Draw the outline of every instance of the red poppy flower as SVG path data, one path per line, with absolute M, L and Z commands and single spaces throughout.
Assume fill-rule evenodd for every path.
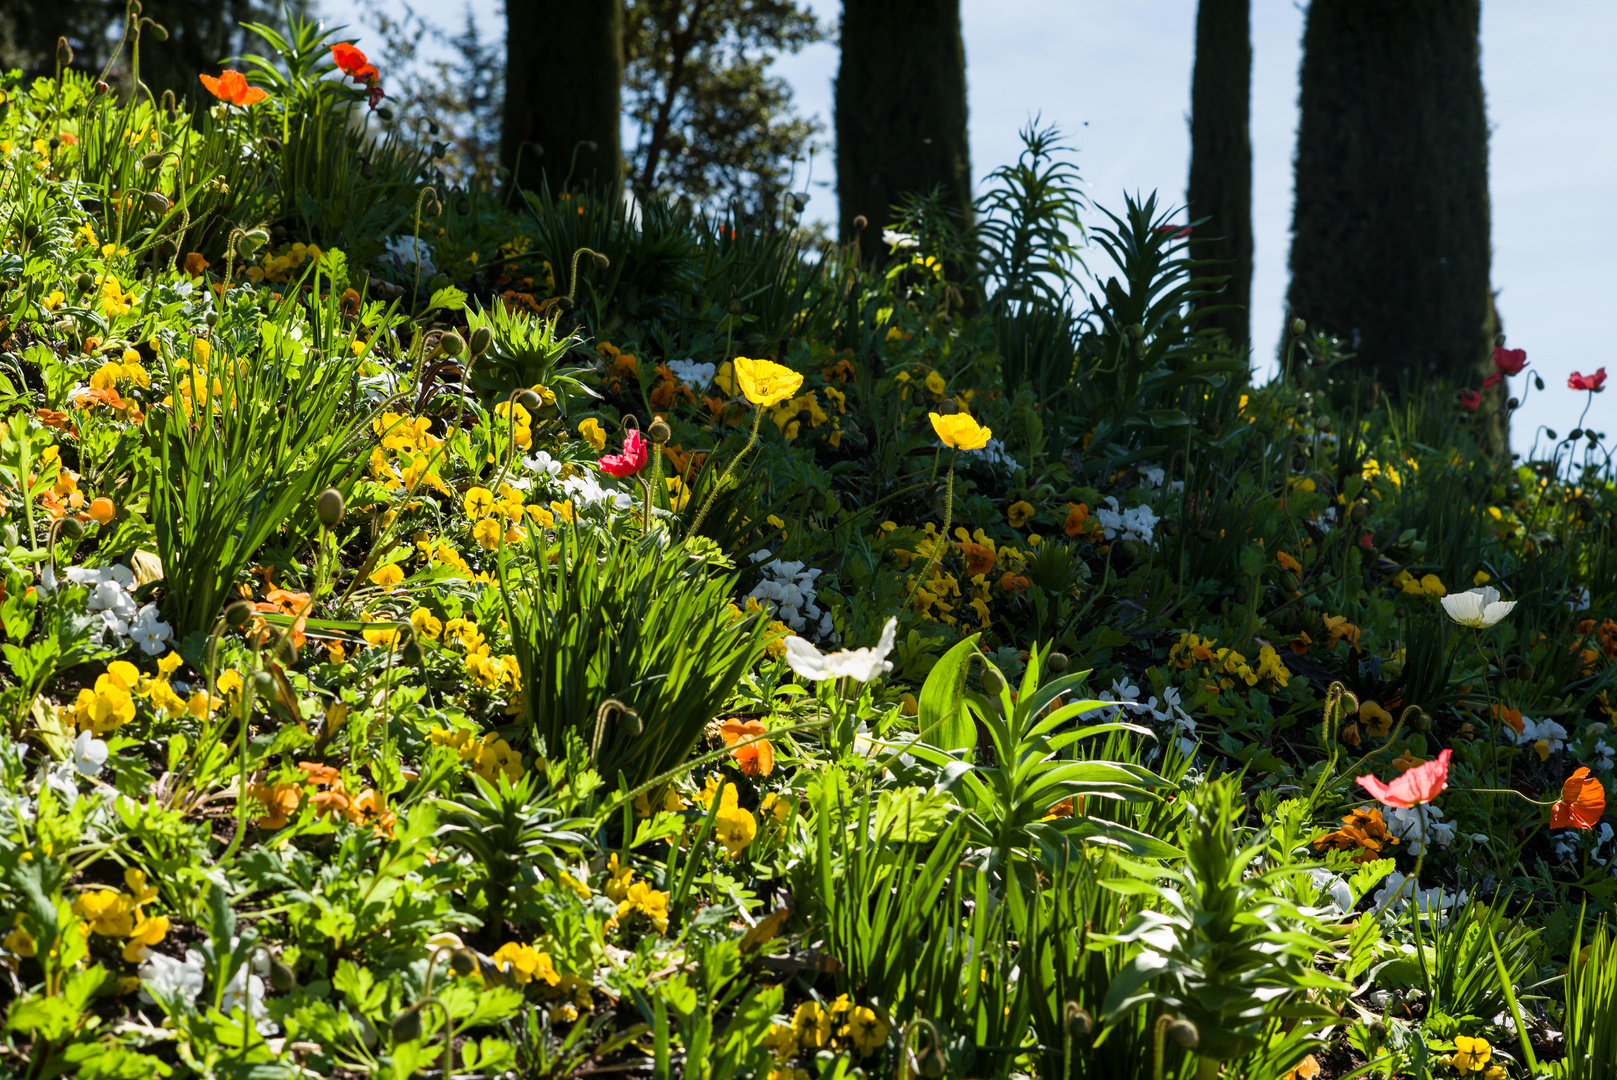
M 1419 804 L 1429 803 L 1446 788 L 1452 750 L 1445 749 L 1432 761 L 1411 768 L 1387 785 L 1372 775 L 1357 777 L 1357 783 L 1384 806 L 1395 808 L 1411 808 Z
M 1484 388 L 1490 388 L 1498 384 L 1503 381 L 1504 375 L 1498 371 L 1489 375 L 1484 379 L 1482 384 Z
M 636 474 L 648 463 L 648 443 L 637 429 L 631 429 L 624 436 L 622 454 L 605 455 L 600 458 L 598 463 L 601 469 L 614 477 L 625 478 Z
M 1568 385 L 1569 389 L 1593 392 L 1601 392 L 1606 376 L 1606 369 L 1602 367 L 1592 374 L 1585 376 L 1575 372 L 1568 378 Z
M 1493 356 L 1494 365 L 1497 371 L 1505 375 L 1517 375 L 1525 368 L 1527 361 L 1527 355 L 1525 350 L 1519 349 L 1512 350 L 1501 347 L 1496 347 Z
M 1480 405 L 1481 400 L 1479 392 L 1467 389 L 1460 392 L 1460 404 L 1465 410 L 1473 412 L 1477 411 Z
M 349 43 L 337 43 L 332 46 L 331 51 L 333 61 L 342 72 L 353 79 L 356 83 L 374 87 L 380 82 L 378 69 L 368 61 L 365 53 Z
M 1589 775 L 1590 771 L 1587 767 L 1580 767 L 1564 783 L 1561 799 L 1552 806 L 1551 828 L 1565 828 L 1592 829 L 1599 821 L 1605 811 L 1605 791 L 1600 780 Z
M 1164 224 L 1162 225 L 1154 226 L 1152 232 L 1160 234 L 1168 234 L 1170 239 L 1179 239 L 1189 237 L 1192 233 L 1192 226 L 1187 225 L 1179 226 L 1172 224 Z
M 249 106 L 268 97 L 267 91 L 249 85 L 244 74 L 233 70 L 224 70 L 217 79 L 204 73 L 199 75 L 200 81 L 215 97 L 230 104 L 242 107 Z

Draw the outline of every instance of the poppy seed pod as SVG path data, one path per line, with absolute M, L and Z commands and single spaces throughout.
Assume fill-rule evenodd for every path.
M 449 962 L 449 966 L 456 976 L 463 978 L 471 976 L 478 968 L 478 960 L 475 954 L 470 949 L 460 948 L 453 952 Z
M 170 201 L 160 193 L 152 191 L 148 191 L 141 197 L 146 210 L 155 215 L 162 215 L 167 213 L 171 206 Z
M 465 351 L 466 343 L 459 333 L 451 331 L 443 336 L 440 342 L 440 349 L 444 355 L 451 357 L 458 357 Z
M 335 528 L 341 521 L 345 511 L 345 501 L 341 492 L 334 488 L 327 488 L 316 497 L 316 510 L 317 518 L 323 526 L 329 529 Z
M 469 341 L 472 358 L 480 357 L 492 345 L 492 330 L 486 326 L 479 326 L 471 330 Z
M 515 395 L 515 402 L 525 410 L 531 413 L 541 408 L 543 401 L 539 394 L 530 389 L 524 389 Z
M 288 993 L 297 987 L 297 980 L 294 970 L 279 957 L 271 959 L 270 970 L 270 984 L 278 993 Z
M 1195 1050 L 1199 1044 L 1199 1032 L 1196 1026 L 1192 1021 L 1182 1018 L 1176 1018 L 1167 1027 L 1167 1037 L 1177 1045 L 1186 1050 Z
M 654 420 L 647 428 L 647 436 L 654 445 L 661 446 L 667 443 L 671 437 L 671 430 L 668 424 L 663 420 L 659 418 Z
M 60 532 L 69 538 L 75 540 L 82 537 L 84 531 L 83 526 L 75 517 L 64 517 L 61 522 Z
M 396 1044 L 414 1041 L 420 1038 L 422 1033 L 422 1021 L 418 1007 L 413 1006 L 398 1013 L 393 1019 L 390 1025 L 390 1031 L 393 1042 Z
M 227 606 L 224 611 L 224 617 L 226 624 L 237 629 L 246 625 L 252 611 L 251 605 L 244 601 L 237 601 Z
M 1046 657 L 1046 667 L 1053 674 L 1060 674 L 1066 671 L 1070 663 L 1068 656 L 1064 653 L 1059 651 L 1053 651 Z
M 1291 323 L 1290 328 L 1293 335 L 1300 337 L 1306 333 L 1307 329 L 1307 323 L 1301 318 L 1294 318 Z

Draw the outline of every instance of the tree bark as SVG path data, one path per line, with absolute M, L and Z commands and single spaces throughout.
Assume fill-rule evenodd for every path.
M 1214 272 L 1229 275 L 1224 291 L 1212 303 L 1226 309 L 1210 313 L 1202 324 L 1222 328 L 1235 345 L 1249 344 L 1251 283 L 1253 261 L 1251 144 L 1249 123 L 1251 70 L 1250 0 L 1200 0 L 1197 19 L 1196 52 L 1192 84 L 1191 159 L 1187 197 L 1190 221 L 1196 222 L 1197 258 L 1218 259 L 1223 265 Z
M 1490 355 L 1495 324 L 1490 291 L 1491 240 L 1487 174 L 1488 138 L 1479 57 L 1480 0 L 1312 0 L 1304 33 L 1288 317 L 1299 316 L 1315 329 L 1341 337 L 1358 358 L 1350 365 L 1392 393 L 1439 378 L 1475 387 Z
M 545 178 L 553 189 L 570 188 L 616 189 L 623 179 L 620 121 L 623 72 L 623 18 L 620 0 L 506 0 L 508 29 L 505 109 L 502 140 L 502 163 L 511 170 L 514 185 L 533 189 Z
M 835 87 L 836 164 L 842 236 L 859 242 L 866 258 L 882 256 L 881 231 L 894 220 L 891 208 L 908 193 L 926 193 L 941 186 L 947 204 L 965 226 L 972 217 L 972 185 L 967 129 L 965 55 L 961 31 L 959 0 L 844 0 L 841 33 L 841 59 Z M 862 232 L 853 226 L 858 215 L 868 220 Z

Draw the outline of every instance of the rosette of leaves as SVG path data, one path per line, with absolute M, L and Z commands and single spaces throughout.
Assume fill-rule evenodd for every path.
M 1223 1062 L 1259 1050 L 1272 1023 L 1336 1018 L 1335 1012 L 1308 999 L 1311 991 L 1348 992 L 1351 987 L 1313 967 L 1314 958 L 1329 950 L 1331 944 L 1318 932 L 1324 924 L 1285 898 L 1278 878 L 1296 873 L 1296 866 L 1264 866 L 1260 861 L 1269 841 L 1262 830 L 1243 848 L 1236 827 L 1246 808 L 1238 802 L 1238 779 L 1224 776 L 1187 794 L 1188 812 L 1181 834 L 1186 857 L 1184 870 L 1138 864 L 1118 856 L 1115 863 L 1130 876 L 1104 880 L 1103 887 L 1155 901 L 1155 906 L 1137 912 L 1119 933 L 1103 940 L 1138 949 L 1112 980 L 1103 1005 L 1103 1022 L 1114 1025 L 1145 1004 L 1192 1021 L 1198 1030 L 1198 1076 L 1216 1077 Z M 1295 1022 L 1285 1038 L 1298 1060 L 1316 1041 L 1313 1024 Z M 1270 1057 L 1281 1047 L 1267 1046 Z

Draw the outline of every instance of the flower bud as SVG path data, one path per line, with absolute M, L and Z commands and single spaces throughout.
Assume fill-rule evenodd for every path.
M 393 1019 L 390 1026 L 391 1037 L 394 1044 L 406 1043 L 420 1039 L 422 1032 L 422 1021 L 419 1008 L 413 1006 L 398 1013 Z
M 854 230 L 862 232 L 868 225 L 868 218 L 861 214 L 854 217 L 852 223 Z
M 1090 1013 L 1075 1002 L 1068 1002 L 1066 1008 L 1066 1025 L 1069 1036 L 1075 1040 L 1087 1039 L 1093 1031 L 1093 1019 Z
M 660 418 L 656 418 L 647 428 L 647 436 L 652 444 L 659 446 L 666 444 L 671 437 L 671 430 L 668 424 Z
M 1300 588 L 1300 581 L 1296 575 L 1288 571 L 1282 574 L 1280 581 L 1282 588 L 1289 594 L 1296 593 Z
M 391 123 L 394 118 L 394 114 L 391 108 L 386 106 L 382 106 L 376 110 L 377 116 L 385 123 Z
M 39 236 L 42 230 L 38 224 L 28 224 L 23 231 L 24 239 L 31 242 Z
M 1005 688 L 1006 684 L 1004 677 L 998 670 L 992 667 L 988 667 L 983 671 L 982 682 L 984 692 L 990 695 L 997 695 Z
M 1366 519 L 1368 512 L 1368 508 L 1366 503 L 1362 501 L 1358 501 L 1353 504 L 1348 514 L 1349 520 L 1355 524 L 1360 524 Z
M 467 978 L 477 971 L 479 964 L 476 954 L 467 948 L 459 948 L 452 953 L 449 963 L 450 968 L 458 977 Z
M 147 191 L 142 197 L 143 204 L 148 212 L 155 215 L 162 215 L 167 213 L 171 206 L 170 202 L 163 194 L 153 191 Z
M 1307 324 L 1302 318 L 1298 317 L 1293 319 L 1290 325 L 1291 332 L 1295 336 L 1301 337 L 1307 332 Z
M 557 298 L 557 305 L 558 309 L 564 312 L 569 312 L 575 309 L 575 303 L 571 297 L 567 296 Z
M 1546 428 L 1546 436 L 1553 441 L 1558 439 L 1558 436 L 1555 430 Z
M 454 203 L 454 208 L 457 215 L 462 217 L 470 215 L 472 211 L 472 205 L 469 199 L 464 196 L 460 196 Z
M 53 154 L 61 145 L 61 140 L 59 136 L 52 136 L 48 141 L 49 151 Z
M 1065 653 L 1058 651 L 1052 651 L 1046 658 L 1046 666 L 1049 672 L 1058 675 L 1066 671 L 1070 664 L 1069 658 Z
M 543 401 L 539 394 L 531 389 L 524 389 L 515 395 L 515 402 L 531 414 L 541 408 Z
M 960 411 L 957 402 L 951 398 L 944 398 L 933 410 L 941 416 L 955 415 Z
M 255 253 L 267 243 L 270 238 L 268 232 L 261 228 L 255 228 L 244 233 L 238 243 L 240 251 L 245 255 L 249 256 Z
M 298 984 L 294 970 L 277 956 L 270 961 L 270 982 L 273 989 L 280 993 L 288 993 L 295 989 Z
M 1535 374 L 1534 377 L 1534 388 L 1540 391 L 1544 390 L 1545 385 L 1542 379 L 1539 375 Z
M 147 30 L 154 41 L 161 42 L 167 41 L 170 35 L 167 29 L 162 25 L 153 21 L 148 20 L 146 23 Z
M 104 95 L 110 91 L 110 87 L 104 80 L 99 80 L 95 83 L 94 90 L 94 95 L 98 97 Z
M 1142 341 L 1145 333 L 1143 325 L 1137 323 L 1127 326 L 1125 332 L 1130 339 L 1136 342 Z
M 270 672 L 260 670 L 252 675 L 252 683 L 255 691 L 262 697 L 271 698 L 275 695 L 277 688 L 276 680 Z
M 1182 1018 L 1176 1018 L 1168 1025 L 1166 1034 L 1175 1044 L 1186 1050 L 1195 1050 L 1199 1044 L 1199 1032 L 1196 1026 L 1192 1021 Z
M 1126 540 L 1117 546 L 1120 555 L 1125 561 L 1132 562 L 1138 559 L 1140 555 L 1140 549 L 1138 544 L 1132 540 Z
M 1506 401 L 1507 409 L 1514 410 L 1520 407 L 1520 400 L 1513 396 Z
M 597 252 L 592 252 L 593 259 L 595 264 L 598 269 L 604 270 L 610 267 L 610 258 L 604 254 Z
M 469 341 L 469 345 L 473 359 L 479 357 L 488 350 L 492 343 L 492 330 L 486 326 L 479 326 L 471 330 Z
M 465 351 L 466 343 L 459 333 L 451 330 L 440 339 L 440 348 L 443 354 L 452 357 L 458 357 Z
M 1575 428 L 1569 433 L 1568 440 L 1575 441 L 1583 437 L 1584 431 L 1580 428 Z
M 318 495 L 316 501 L 316 511 L 318 519 L 323 526 L 329 529 L 335 528 L 341 521 L 345 511 L 345 500 L 341 492 L 334 488 L 328 488 Z
M 160 167 L 167 155 L 165 151 L 155 151 L 146 155 L 142 158 L 140 163 L 143 168 L 148 169 L 154 169 Z
M 619 713 L 619 722 L 625 733 L 631 737 L 638 737 L 644 730 L 643 723 L 638 713 L 631 709 L 622 709 Z
M 919 1053 L 916 1058 L 916 1070 L 928 1080 L 938 1080 L 945 1075 L 947 1068 L 947 1062 L 939 1048 L 934 1045 Z
M 79 274 L 75 280 L 75 284 L 80 294 L 87 291 L 94 285 L 94 279 L 88 272 Z
M 1433 718 L 1424 711 L 1418 711 L 1410 721 L 1411 726 L 1418 731 L 1425 732 L 1429 732 L 1433 726 Z
M 59 36 L 56 46 L 56 59 L 58 64 L 65 68 L 71 66 L 74 58 L 74 53 L 65 36 Z
M 732 299 L 727 303 L 727 312 L 731 315 L 740 315 L 743 309 L 741 304 L 738 300 Z
M 406 666 L 418 668 L 424 666 L 426 658 L 424 650 L 419 641 L 412 638 L 404 647 L 401 653 L 401 660 Z
M 240 628 L 246 625 L 253 609 L 250 604 L 244 601 L 236 601 L 227 606 L 224 611 L 224 617 L 226 624 L 234 628 Z
M 204 315 L 204 321 L 207 326 L 211 328 L 217 325 L 219 318 L 218 311 L 210 309 Z
M 76 540 L 82 536 L 84 531 L 82 523 L 73 517 L 64 517 L 61 521 L 60 532 L 70 539 Z

